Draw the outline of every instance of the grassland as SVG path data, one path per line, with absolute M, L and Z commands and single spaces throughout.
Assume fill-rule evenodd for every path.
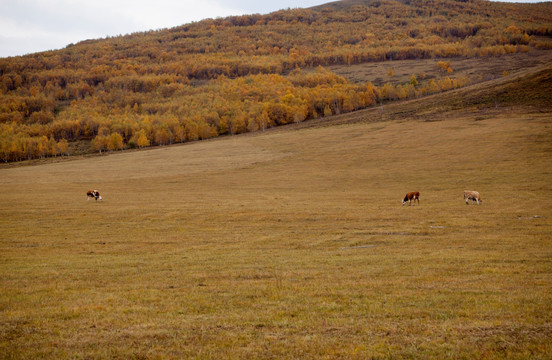
M 0 169 L 0 359 L 98 359 L 233 358 L 378 359 L 548 359 L 552 353 L 552 212 L 552 126 L 549 88 L 542 89 L 540 98 L 517 101 L 500 95 L 503 90 L 523 92 L 551 75 L 547 67 L 458 91 L 259 133 L 141 151 L 126 152 L 39 165 Z M 484 201 L 482 206 L 465 206 L 461 195 L 464 189 L 479 190 Z M 421 191 L 421 206 L 400 206 L 405 191 Z M 98 188 L 105 199 L 101 202 L 85 201 L 88 188 Z

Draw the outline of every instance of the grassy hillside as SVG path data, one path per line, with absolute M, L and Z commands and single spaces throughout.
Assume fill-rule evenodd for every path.
M 552 162 L 551 108 L 538 99 L 519 102 L 501 95 L 519 93 L 550 78 L 551 68 L 542 66 L 537 70 L 452 92 L 252 134 L 160 148 L 32 166 L 0 169 L 0 353 L 4 359 L 55 358 L 122 358 L 153 359 L 186 358 L 426 359 L 463 358 L 492 359 L 549 359 L 552 331 L 552 212 L 550 206 Z M 463 204 L 463 189 L 479 190 L 484 202 L 481 206 Z M 400 206 L 405 192 L 415 190 L 421 191 L 421 206 Z M 85 191 L 96 187 L 104 197 L 102 202 L 85 201 Z
M 248 132 L 345 113 L 390 101 L 415 98 L 460 87 L 496 76 L 493 64 L 508 62 L 500 59 L 524 57 L 525 61 L 532 62 L 552 49 L 552 7 L 550 3 L 518 4 L 475 0 L 471 1 L 440 0 L 428 1 L 371 0 L 367 1 L 342 1 L 308 9 L 284 10 L 265 15 L 250 15 L 206 20 L 173 28 L 72 44 L 63 49 L 24 56 L 0 59 L 0 160 L 5 162 L 180 143 Z M 465 64 L 474 58 L 487 65 L 486 71 L 458 73 L 453 61 Z M 337 74 L 354 72 L 359 66 L 365 70 L 373 65 L 369 76 L 341 76 Z M 394 67 L 396 62 L 412 61 L 402 72 Z

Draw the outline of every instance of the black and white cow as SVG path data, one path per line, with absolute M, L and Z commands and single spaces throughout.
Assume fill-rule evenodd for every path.
M 95 198 L 96 202 L 98 200 L 102 200 L 102 198 L 100 194 L 97 190 L 88 190 L 87 193 L 87 200 L 89 200 L 91 198 Z

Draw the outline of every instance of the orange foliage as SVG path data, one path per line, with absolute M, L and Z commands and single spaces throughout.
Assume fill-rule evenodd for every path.
M 450 58 L 457 56 L 496 56 L 521 51 L 526 52 L 531 47 L 547 49 L 550 44 L 533 38 L 552 35 L 552 8 L 545 4 L 509 4 L 482 1 L 424 0 L 339 2 L 316 8 L 283 10 L 266 15 L 248 15 L 206 20 L 169 29 L 82 42 L 59 50 L 0 60 L 0 155 L 3 162 L 67 154 L 72 141 L 90 141 L 97 151 L 116 150 L 127 147 L 161 145 L 260 130 L 270 127 L 360 109 L 382 101 L 409 98 L 461 86 L 468 80 L 447 78 L 424 83 L 413 76 L 410 82 L 396 86 L 388 84 L 376 89 L 372 84 L 352 84 L 322 67 L 401 59 Z M 439 61 L 438 66 L 450 76 L 452 69 L 449 61 Z

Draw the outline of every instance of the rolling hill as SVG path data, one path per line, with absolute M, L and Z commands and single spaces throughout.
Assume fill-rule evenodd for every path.
M 551 47 L 552 6 L 548 3 L 530 4 L 445 0 L 427 1 L 372 0 L 368 1 L 340 1 L 313 8 L 284 10 L 265 15 L 258 14 L 206 20 L 173 28 L 72 44 L 65 49 L 0 60 L 0 157 L 4 162 L 171 144 L 255 131 L 349 112 L 391 101 L 416 98 L 469 85 L 517 71 L 526 62 L 544 61 Z M 505 70 L 497 74 L 493 63 L 502 63 Z M 473 61 L 464 73 L 457 70 L 469 60 Z M 355 75 L 355 69 L 360 69 L 364 75 Z

